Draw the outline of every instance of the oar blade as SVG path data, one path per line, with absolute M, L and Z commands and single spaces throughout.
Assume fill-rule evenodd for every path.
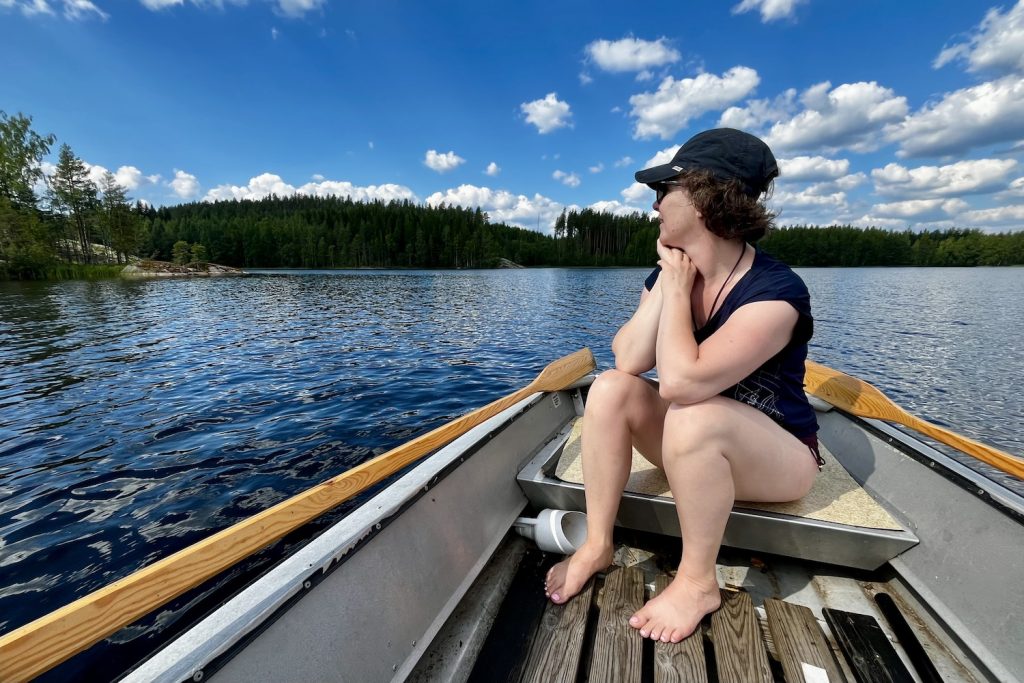
M 549 364 L 529 386 L 535 391 L 557 391 L 565 388 L 582 378 L 595 369 L 596 363 L 593 355 L 589 348 L 585 348 L 563 357 Z
M 890 420 L 894 420 L 901 410 L 879 390 L 872 385 L 816 362 L 807 359 L 806 363 L 805 384 L 806 391 L 824 400 L 838 408 L 862 417 Z
M 1024 479 L 1024 460 L 928 422 L 909 413 L 895 403 L 873 385 L 808 359 L 806 363 L 805 387 L 808 392 L 826 401 L 839 409 L 857 416 L 884 420 L 897 423 L 921 433 L 986 463 L 1005 473 Z

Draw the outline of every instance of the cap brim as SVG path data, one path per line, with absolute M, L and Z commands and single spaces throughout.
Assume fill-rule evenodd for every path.
M 637 182 L 648 185 L 661 182 L 677 176 L 685 169 L 677 164 L 670 163 L 642 170 L 635 173 L 635 178 Z

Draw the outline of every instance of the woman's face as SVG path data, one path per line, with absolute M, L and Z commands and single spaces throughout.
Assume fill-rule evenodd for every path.
M 687 235 L 691 234 L 698 229 L 705 229 L 702 218 L 694 206 L 687 190 L 683 187 L 676 185 L 660 185 L 656 190 L 656 198 L 652 208 L 659 213 L 660 241 L 667 246 L 681 247 L 683 242 L 687 241 Z

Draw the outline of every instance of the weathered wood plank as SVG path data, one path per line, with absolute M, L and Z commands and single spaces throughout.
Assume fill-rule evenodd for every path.
M 768 619 L 768 624 L 776 650 L 780 659 L 785 677 L 786 683 L 808 683 L 806 665 L 822 670 L 830 683 L 845 683 L 845 678 L 838 666 L 826 637 L 813 613 L 809 608 L 769 598 L 764 604 Z M 822 679 L 812 677 L 810 681 L 819 681 Z
M 773 679 L 761 634 L 760 626 L 749 594 L 741 592 L 722 591 L 722 607 L 712 615 L 712 635 L 719 679 L 720 683 L 772 683 Z
M 579 594 L 563 605 L 548 603 L 534 636 L 520 680 L 524 683 L 573 683 L 577 678 L 587 619 L 593 592 L 594 581 L 590 580 Z
M 634 567 L 616 569 L 606 576 L 589 672 L 589 681 L 639 682 L 641 678 L 642 658 L 642 639 L 638 630 L 631 627 L 627 621 L 644 603 L 644 580 L 642 571 Z
M 707 683 L 707 670 L 702 639 L 702 626 L 698 626 L 693 635 L 678 643 L 670 643 L 656 642 L 654 650 L 654 683 Z M 657 576 L 655 582 L 655 595 L 659 594 L 671 583 L 671 577 L 662 574 Z
M 914 680 L 875 618 L 869 615 L 858 614 L 824 607 L 823 614 L 859 683 L 910 683 Z

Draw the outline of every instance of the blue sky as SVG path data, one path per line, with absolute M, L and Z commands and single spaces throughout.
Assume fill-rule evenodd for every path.
M 772 201 L 783 225 L 847 223 L 892 228 L 976 227 L 989 231 L 1024 230 L 1024 2 L 997 5 L 990 2 L 763 0 L 646 3 L 275 0 L 0 0 L 0 110 L 33 116 L 35 130 L 58 136 L 50 160 L 64 141 L 98 174 L 112 170 L 133 197 L 156 205 L 296 192 L 480 206 L 494 219 L 546 232 L 565 206 L 618 212 L 649 211 L 653 192 L 632 182 L 634 170 L 667 160 L 679 145 L 699 130 L 726 124 L 759 134 L 772 146 L 783 170 Z

